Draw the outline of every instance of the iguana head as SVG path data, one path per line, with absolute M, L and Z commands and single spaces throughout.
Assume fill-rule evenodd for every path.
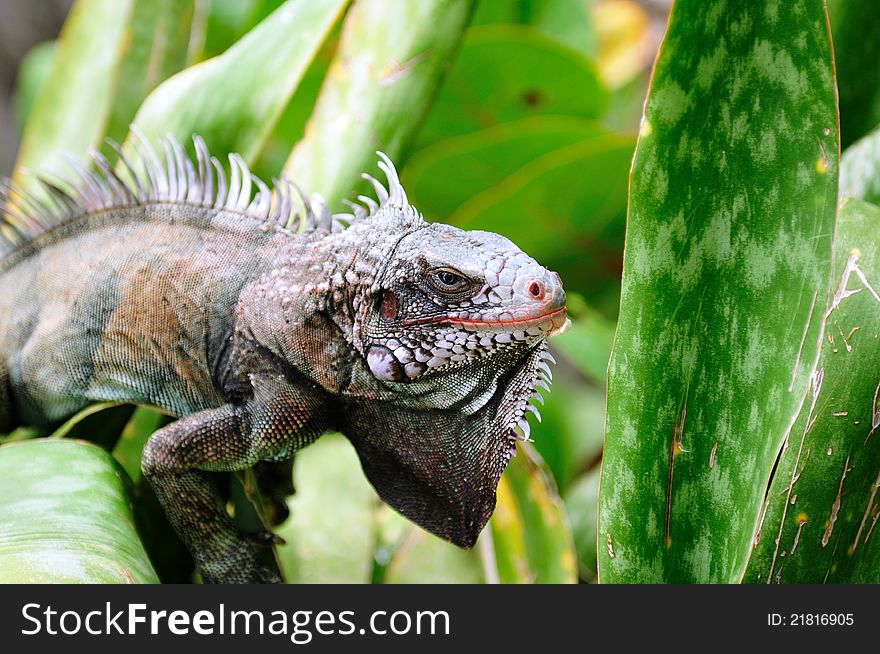
M 497 354 L 530 349 L 566 323 L 565 294 L 559 276 L 540 265 L 505 237 L 484 231 L 466 231 L 443 224 L 426 224 L 424 228 L 410 233 L 399 241 L 379 282 L 380 291 L 360 331 L 364 353 L 371 372 L 378 380 L 403 383 L 429 376 L 448 374 L 478 361 L 483 365 L 492 365 Z
M 358 307 L 353 339 L 370 373 L 383 390 L 381 401 L 353 401 L 345 430 L 357 449 L 366 474 L 383 499 L 406 516 L 436 534 L 463 547 L 471 547 L 494 509 L 496 485 L 518 441 L 529 437 L 526 411 L 538 412 L 529 401 L 541 399 L 535 388 L 546 387 L 550 377 L 545 339 L 567 326 L 565 295 L 559 276 L 542 266 L 504 236 L 482 231 L 466 231 L 444 224 L 426 222 L 408 202 L 389 160 L 381 164 L 389 179 L 388 191 L 372 178 L 381 204 L 370 206 L 372 227 L 382 232 L 382 267 Z

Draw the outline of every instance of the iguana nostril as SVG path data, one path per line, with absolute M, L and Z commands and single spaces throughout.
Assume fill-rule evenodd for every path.
M 533 281 L 529 286 L 528 290 L 531 296 L 535 299 L 539 299 L 543 298 L 544 294 L 544 288 L 542 283 L 538 281 Z

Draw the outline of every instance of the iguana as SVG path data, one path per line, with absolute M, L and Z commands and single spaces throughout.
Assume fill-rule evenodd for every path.
M 155 406 L 179 419 L 151 435 L 142 454 L 142 470 L 207 582 L 280 582 L 278 570 L 261 562 L 262 540 L 238 532 L 227 514 L 211 472 L 243 470 L 256 464 L 286 468 L 294 453 L 329 429 L 344 433 L 356 449 L 366 476 L 384 501 L 422 527 L 462 547 L 472 547 L 494 509 L 496 485 L 519 439 L 529 438 L 527 418 L 551 377 L 545 339 L 568 324 L 562 281 L 501 235 L 427 222 L 409 202 L 390 159 L 379 153 L 388 188 L 366 174 L 379 200 L 361 195 L 351 214 L 331 214 L 325 203 L 294 194 L 288 182 L 275 180 L 274 191 L 250 173 L 242 158 L 231 154 L 229 177 L 200 137 L 194 137 L 194 162 L 175 139 L 165 141 L 161 156 L 140 136 L 132 156 L 113 143 L 119 159 L 118 173 L 99 152 L 91 152 L 91 168 L 72 162 L 75 180 L 40 179 L 40 189 L 27 193 L 11 182 L 5 183 L 5 210 L 0 217 L 0 432 L 16 424 L 45 424 L 65 418 L 92 402 L 113 401 Z

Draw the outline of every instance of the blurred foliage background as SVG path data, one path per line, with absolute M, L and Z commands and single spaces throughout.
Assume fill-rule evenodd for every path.
M 371 66 L 369 51 L 417 30 L 403 0 L 326 3 L 310 12 L 295 1 L 293 22 L 279 19 L 280 0 L 216 0 L 135 2 L 130 16 L 123 15 L 122 3 L 81 0 L 72 7 L 60 41 L 52 38 L 30 46 L 19 65 L 14 53 L 7 56 L 14 131 L 2 143 L 23 139 L 17 166 L 43 170 L 61 146 L 79 155 L 106 135 L 122 141 L 132 119 L 152 137 L 173 130 L 183 142 L 192 130 L 203 134 L 214 152 L 242 151 L 256 174 L 267 180 L 286 170 L 308 190 L 322 190 L 334 206 L 357 193 L 347 175 L 344 190 L 307 177 L 326 160 L 328 147 L 344 160 L 358 137 L 357 125 L 339 135 L 324 128 L 340 120 L 341 104 L 351 99 L 350 113 L 376 111 L 364 162 L 372 166 L 376 147 L 393 152 L 411 201 L 431 220 L 503 233 L 564 278 L 575 328 L 553 342 L 556 381 L 542 411 L 543 424 L 533 426 L 534 448 L 524 447 L 502 479 L 497 512 L 475 551 L 460 551 L 406 522 L 380 503 L 363 477 L 354 452 L 343 438 L 330 435 L 296 456 L 290 518 L 279 530 L 287 542 L 278 557 L 289 581 L 416 582 L 591 582 L 596 580 L 596 507 L 603 435 L 604 382 L 619 300 L 628 175 L 651 64 L 665 24 L 668 3 L 661 0 L 491 0 L 433 4 L 443 22 L 421 26 L 428 32 L 450 32 L 423 50 L 415 42 L 409 61 L 385 60 L 379 86 L 388 85 L 440 51 L 431 86 L 395 100 L 398 106 L 357 104 L 363 96 L 348 96 L 339 58 L 358 75 L 358 56 Z M 168 419 L 139 407 L 94 407 L 53 434 L 98 442 L 126 472 L 142 537 L 159 577 L 170 582 L 191 578 L 191 566 L 140 478 L 138 463 L 144 440 Z M 230 507 L 243 526 L 256 526 L 257 518 L 246 499 L 247 478 L 231 482 Z M 410 133 L 382 132 L 382 122 L 412 122 Z M 231 97 L 257 93 L 264 114 Z M 4 439 L 11 442 L 48 434 L 22 428 Z M 35 536 L 29 531 L 7 548 L 32 548 Z M 47 480 L 52 478 L 52 448 L 44 448 Z M 59 449 L 54 465 L 63 470 L 69 454 Z M 81 511 L 72 501 L 58 513 Z M 52 36 L 45 24 L 31 34 Z M 186 71 L 160 87 L 160 82 L 186 67 Z M 358 22 L 375 28 L 363 37 Z M 27 12 L 18 8 L 17 20 L 27 22 Z M 14 159 L 9 145 L 2 161 Z

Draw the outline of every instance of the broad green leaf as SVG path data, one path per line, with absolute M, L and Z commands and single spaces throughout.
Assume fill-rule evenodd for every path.
M 435 104 L 418 137 L 420 147 L 450 136 L 465 134 L 531 116 L 565 115 L 592 118 L 600 117 L 606 101 L 605 93 L 591 64 L 576 52 L 532 28 L 515 25 L 491 25 L 470 29 L 445 82 L 440 89 Z
M 632 138 L 613 135 L 606 135 L 576 143 L 537 158 L 510 175 L 501 183 L 471 198 L 448 219 L 450 223 L 466 229 L 481 229 L 504 234 L 544 265 L 560 274 L 566 286 L 588 297 L 618 282 L 620 271 L 620 250 L 623 240 L 623 217 L 626 200 L 627 173 L 632 155 Z
M 502 23 L 517 23 L 531 26 L 586 56 L 595 56 L 598 45 L 596 35 L 588 10 L 592 0 L 531 0 L 527 2 L 504 2 L 492 1 L 479 3 L 474 15 L 472 24 L 478 26 Z
M 491 531 L 497 577 L 503 583 L 575 583 L 577 579 L 577 564 L 573 541 L 564 508 L 548 470 L 532 447 L 526 443 L 517 447 L 517 455 L 508 466 L 501 478 L 497 491 L 497 505 L 488 527 Z
M 830 46 L 823 6 L 819 0 L 755 3 L 685 0 L 675 3 L 656 64 L 632 173 L 620 316 L 609 372 L 605 449 L 600 497 L 599 578 L 606 582 L 736 582 L 743 576 L 771 469 L 790 425 L 800 410 L 817 359 L 831 276 L 831 246 L 836 204 L 838 132 Z
M 880 208 L 849 198 L 842 198 L 835 238 L 835 294 L 826 323 L 820 358 L 807 400 L 787 439 L 771 485 L 745 581 L 765 583 L 880 583 L 880 537 L 872 535 L 880 514 L 880 470 L 880 401 L 878 397 L 880 350 L 880 247 L 876 238 L 880 230 Z
M 864 200 L 875 203 L 880 201 L 880 127 L 847 148 L 843 153 L 840 164 L 840 197 L 847 196 Z
M 282 4 L 284 0 L 236 0 L 232 2 L 225 0 L 210 0 L 197 3 L 196 10 L 198 14 L 198 22 L 199 31 L 196 35 L 197 42 L 191 45 L 191 62 L 201 61 L 220 54 L 237 41 Z
M 238 152 L 249 164 L 256 158 L 318 49 L 345 6 L 348 0 L 289 0 L 223 53 L 187 69 L 168 79 L 151 93 L 137 112 L 134 122 L 152 141 L 170 133 L 185 144 L 195 132 L 200 134 L 212 150 L 219 153 Z M 130 140 L 125 146 L 132 148 Z
M 346 17 L 336 57 L 331 65 L 303 139 L 296 145 L 285 165 L 284 173 L 306 190 L 322 194 L 335 207 L 355 188 L 360 173 L 366 170 L 377 171 L 375 150 L 380 149 L 396 161 L 420 124 L 450 58 L 457 47 L 473 6 L 473 0 L 424 0 L 419 2 L 389 3 L 382 0 L 362 0 L 354 5 Z
M 516 171 L 537 158 L 570 145 L 606 135 L 606 131 L 593 120 L 560 116 L 532 117 L 498 125 L 481 131 L 439 141 L 419 151 L 409 161 L 402 179 L 410 200 L 427 216 L 440 219 L 451 214 L 469 199 L 499 184 Z
M 291 516 L 277 531 L 287 543 L 276 548 L 286 580 L 292 583 L 366 583 L 371 579 L 372 555 L 375 538 L 374 508 L 375 494 L 363 475 L 357 455 L 347 441 L 337 434 L 328 434 L 296 454 L 294 469 L 295 494 L 288 499 Z
M 302 139 L 316 102 L 322 85 L 337 47 L 341 25 L 339 20 L 327 37 L 305 72 L 287 106 L 275 125 L 272 133 L 268 138 L 262 151 L 252 166 L 254 173 L 264 179 L 271 179 L 281 171 L 295 143 Z
M 130 122 L 143 98 L 163 79 L 181 67 L 185 60 L 193 0 L 78 0 L 73 7 L 60 35 L 51 68 L 36 98 L 24 132 L 16 167 L 42 171 L 59 166 L 62 150 L 82 158 L 89 147 L 100 148 L 105 135 L 120 140 L 124 138 Z
M 57 41 L 46 41 L 33 47 L 22 60 L 17 73 L 14 100 L 15 123 L 19 133 L 23 132 L 28 118 L 32 110 L 35 99 L 43 85 L 52 67 L 55 53 L 57 49 Z
M 154 583 L 158 580 L 135 530 L 122 470 L 104 450 L 89 443 L 71 440 L 40 439 L 3 445 L 0 449 L 0 521 L 0 583 Z

